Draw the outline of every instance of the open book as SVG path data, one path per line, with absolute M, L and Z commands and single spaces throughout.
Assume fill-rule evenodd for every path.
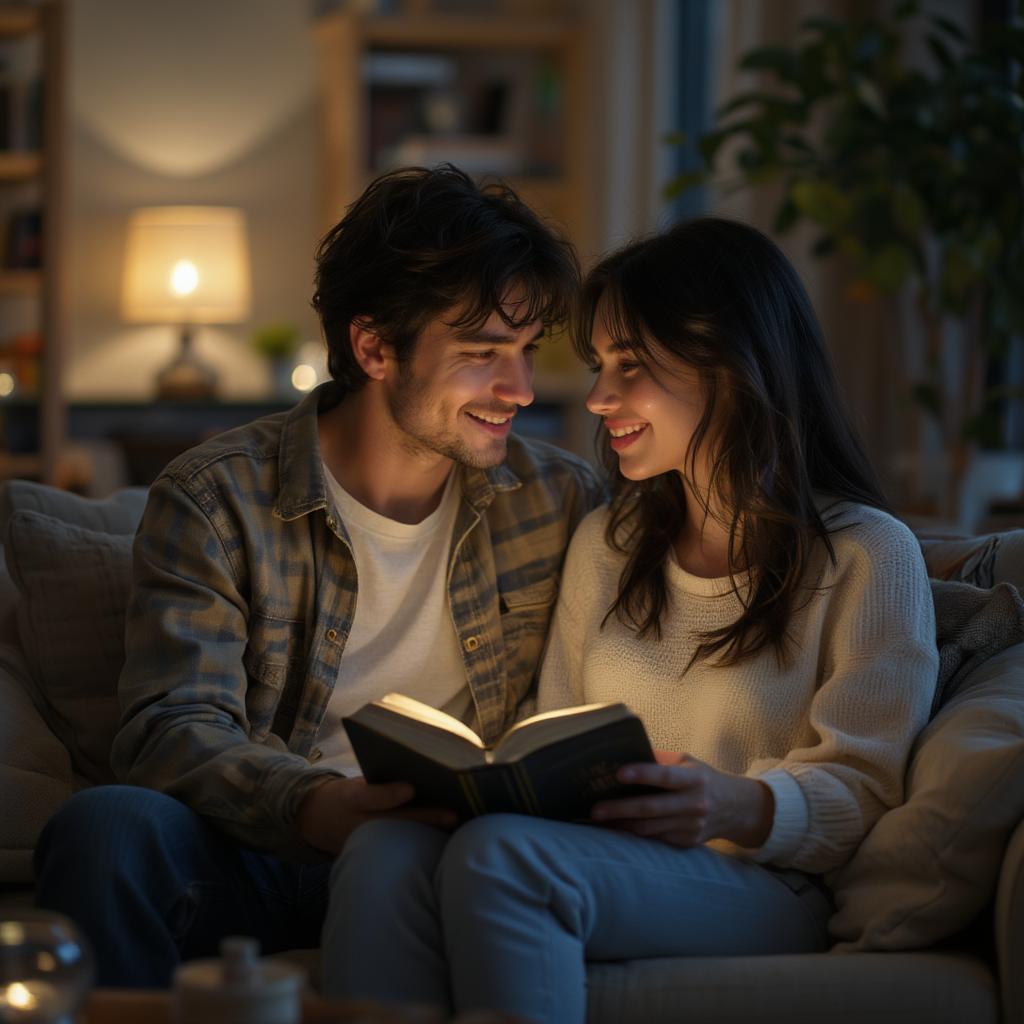
M 513 726 L 490 748 L 467 726 L 449 714 L 394 692 L 368 704 L 342 720 L 366 780 L 375 783 L 405 781 L 415 786 L 417 804 L 453 808 L 463 819 L 485 813 L 507 811 L 567 820 L 588 818 L 591 806 L 599 800 L 646 791 L 647 787 L 624 785 L 614 775 L 623 764 L 655 760 L 642 721 L 622 703 L 589 704 L 535 715 Z

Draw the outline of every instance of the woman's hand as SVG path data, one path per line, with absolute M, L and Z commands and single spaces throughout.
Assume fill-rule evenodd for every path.
M 656 751 L 656 763 L 624 765 L 616 775 L 620 782 L 656 787 L 666 792 L 602 801 L 594 805 L 590 816 L 596 822 L 683 847 L 693 846 L 714 838 L 727 839 L 750 849 L 763 845 L 771 830 L 774 814 L 774 798 L 768 786 L 758 780 L 719 771 L 685 754 Z

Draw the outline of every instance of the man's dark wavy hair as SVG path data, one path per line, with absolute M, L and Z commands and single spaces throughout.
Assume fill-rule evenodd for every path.
M 479 327 L 496 309 L 511 328 L 541 320 L 547 327 L 566 320 L 578 287 L 579 269 L 572 246 L 539 218 L 508 185 L 497 181 L 481 186 L 457 168 L 447 163 L 432 169 L 409 168 L 387 173 L 374 180 L 318 245 L 313 306 L 319 315 L 328 351 L 330 375 L 350 391 L 362 387 L 368 378 L 352 355 L 349 324 L 363 321 L 394 348 L 400 362 L 410 359 L 416 338 L 431 320 L 458 305 L 460 311 L 450 324 L 459 331 Z M 510 315 L 501 308 L 513 288 L 519 301 Z
M 814 591 L 807 579 L 814 547 L 820 541 L 834 562 L 835 555 L 819 499 L 844 499 L 887 510 L 886 500 L 841 398 L 818 321 L 798 275 L 776 244 L 752 227 L 719 218 L 702 218 L 680 224 L 663 234 L 637 241 L 606 257 L 585 278 L 574 336 L 575 351 L 587 362 L 595 362 L 590 333 L 599 314 L 612 339 L 627 346 L 657 376 L 665 352 L 698 371 L 706 404 L 684 462 L 692 474 L 700 445 L 708 446 L 712 500 L 702 502 L 701 515 L 708 516 L 711 504 L 730 509 L 728 570 L 745 608 L 733 625 L 705 634 L 693 660 L 717 654 L 719 664 L 732 665 L 771 646 L 780 663 L 786 663 L 792 638 L 786 632 L 793 613 Z M 614 484 L 607 542 L 628 556 L 610 612 L 642 636 L 661 637 L 661 618 L 670 600 L 664 570 L 691 496 L 677 471 L 634 483 L 624 477 L 602 429 L 602 457 Z M 750 567 L 750 590 L 737 586 L 737 578 Z

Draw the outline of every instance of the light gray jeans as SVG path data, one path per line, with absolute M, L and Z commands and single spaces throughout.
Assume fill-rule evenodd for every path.
M 822 890 L 798 872 L 776 872 L 700 846 L 684 850 L 653 840 L 594 826 L 551 821 L 511 814 L 496 814 L 475 818 L 451 834 L 416 823 L 382 820 L 360 826 L 349 839 L 332 870 L 329 907 L 323 933 L 323 990 L 327 996 L 438 1005 L 446 1011 L 500 1010 L 544 1024 L 582 1024 L 586 1015 L 586 962 L 650 957 L 779 954 L 826 950 L 830 901 Z

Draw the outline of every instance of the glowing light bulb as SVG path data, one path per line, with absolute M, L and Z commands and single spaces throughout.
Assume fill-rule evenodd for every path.
M 294 388 L 299 391 L 304 392 L 310 391 L 317 383 L 317 372 L 315 368 L 307 364 L 299 364 L 293 370 L 291 376 L 291 381 Z
M 35 1009 L 38 1005 L 37 1000 L 31 991 L 23 984 L 19 982 L 15 982 L 7 987 L 6 992 L 6 1000 L 9 1005 L 18 1009 L 22 1009 L 26 1010 Z
M 14 376 L 8 372 L 0 372 L 0 398 L 6 398 L 14 393 L 16 384 Z
M 198 269 L 190 260 L 182 259 L 175 263 L 171 272 L 171 288 L 177 295 L 184 296 L 191 294 L 197 288 L 199 277 Z

